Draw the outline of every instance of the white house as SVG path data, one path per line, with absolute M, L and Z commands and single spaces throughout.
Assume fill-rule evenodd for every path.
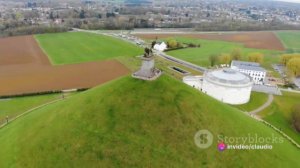
M 159 42 L 161 43 L 156 43 L 153 48 L 158 51 L 163 51 L 167 49 L 167 44 L 164 42 Z
M 231 69 L 233 69 L 243 73 L 247 74 L 253 78 L 254 84 L 263 85 L 264 85 L 267 72 L 264 68 L 261 67 L 259 63 L 251 62 L 239 61 L 233 60 L 231 64 Z

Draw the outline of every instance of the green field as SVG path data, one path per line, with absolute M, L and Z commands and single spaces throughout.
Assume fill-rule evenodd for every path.
M 274 100 L 270 107 L 267 108 L 259 114 L 264 117 L 264 119 L 277 127 L 283 129 L 281 130 L 290 136 L 300 144 L 300 133 L 298 133 L 292 128 L 291 119 L 291 111 L 292 107 L 298 103 L 300 103 L 300 94 L 295 93 L 283 92 L 283 96 L 275 96 Z
M 284 45 L 288 52 L 300 52 L 300 31 L 279 31 L 281 32 L 276 32 L 277 35 L 281 41 Z
M 48 94 L 50 95 L 35 96 L 31 96 L 16 98 L 4 99 L 0 99 L 0 124 L 1 126 L 1 121 L 5 120 L 6 116 L 7 116 L 10 118 L 14 117 L 30 109 L 40 105 L 51 101 L 56 99 L 60 98 L 61 95 L 57 94 Z
M 241 110 L 244 111 L 249 112 L 258 108 L 263 105 L 263 104 L 267 102 L 268 98 L 268 95 L 264 93 L 254 92 L 252 92 L 251 95 L 250 101 L 246 104 L 235 106 L 233 107 L 236 107 Z
M 184 43 L 190 43 L 199 44 L 202 46 L 199 48 L 192 48 L 170 51 L 166 53 L 170 54 L 170 55 L 187 61 L 201 66 L 206 66 L 204 67 L 210 66 L 209 57 L 214 54 L 219 54 L 226 53 L 230 54 L 233 50 L 237 48 L 241 49 L 244 61 L 245 60 L 247 60 L 247 55 L 250 53 L 255 52 L 259 52 L 265 54 L 263 66 L 269 68 L 271 67 L 271 63 L 277 63 L 279 62 L 279 58 L 278 54 L 282 53 L 278 51 L 265 50 L 246 48 L 241 44 L 237 43 L 225 42 L 221 41 L 207 40 L 197 39 L 178 37 L 173 37 L 178 41 Z
M 39 43 L 41 47 L 48 56 L 53 64 L 57 65 L 62 64 L 69 64 L 101 60 L 111 59 L 117 57 L 128 57 L 140 55 L 143 53 L 143 49 L 138 47 L 133 44 L 123 41 L 119 39 L 107 36 L 94 34 L 90 33 L 76 32 L 70 32 L 68 33 L 60 33 L 52 34 L 36 35 L 35 37 Z
M 245 115 L 240 111 L 230 106 L 221 103 L 168 76 L 163 75 L 159 80 L 148 82 L 126 77 L 103 85 L 31 113 L 19 119 L 0 130 L 0 167 L 100 167 L 149 167 L 300 167 L 300 151 L 285 139 L 283 143 L 273 144 L 273 150 L 251 150 L 247 151 L 229 150 L 222 152 L 217 151 L 217 135 L 232 137 L 246 137 L 250 134 L 254 136 L 265 137 L 282 137 L 270 128 Z M 194 134 L 201 129 L 209 129 L 215 137 L 213 145 L 207 149 L 197 148 L 194 143 Z

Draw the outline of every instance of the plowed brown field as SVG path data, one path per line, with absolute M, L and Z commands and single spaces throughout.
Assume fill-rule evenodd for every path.
M 42 92 L 56 90 L 61 90 L 77 88 L 89 88 L 114 79 L 129 73 L 128 69 L 117 61 L 106 61 L 77 64 L 58 66 L 52 66 L 47 57 L 40 48 L 33 36 L 19 36 L 21 37 L 4 38 L 0 40 L 0 96 L 7 95 L 15 95 L 20 94 Z
M 263 49 L 272 50 L 276 50 L 281 51 L 285 50 L 284 46 L 274 33 L 270 32 L 245 32 L 241 33 L 204 33 L 198 34 L 200 33 L 190 34 L 137 34 L 135 35 L 141 38 L 147 39 L 164 38 L 178 36 L 184 37 L 197 38 L 211 40 L 216 40 L 232 42 L 236 42 L 244 44 L 245 47 L 250 48 Z

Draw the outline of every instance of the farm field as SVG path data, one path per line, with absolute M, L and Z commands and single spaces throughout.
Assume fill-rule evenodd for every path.
M 242 44 L 245 48 L 263 49 L 267 50 L 271 50 L 284 51 L 285 49 L 283 45 L 273 32 L 254 32 L 232 33 L 228 33 L 221 32 L 217 33 L 206 33 L 184 34 L 136 34 L 136 36 L 146 39 L 164 38 L 175 37 L 173 36 L 182 37 L 186 37 L 196 39 L 202 39 L 220 41 L 224 41 L 238 43 Z
M 51 60 L 52 64 L 56 65 L 80 63 L 85 62 L 106 60 L 121 56 L 128 57 L 141 55 L 143 53 L 143 49 L 136 46 L 136 45 L 123 41 L 119 39 L 103 35 L 94 34 L 90 33 L 78 32 L 69 32 L 67 33 L 62 33 L 38 35 L 35 36 L 40 45 L 43 50 Z
M 300 103 L 300 94 L 295 93 L 283 92 L 283 96 L 275 96 L 274 100 L 270 107 L 267 108 L 259 114 L 263 117 L 264 121 L 265 120 L 276 126 L 277 128 L 281 128 L 283 132 L 290 136 L 296 141 L 300 144 L 300 133 L 298 133 L 292 128 L 291 119 L 291 111 L 292 107 L 298 103 Z
M 277 34 L 277 35 L 284 45 L 285 47 L 288 51 L 289 52 L 300 52 L 300 31 L 280 31 L 275 33 Z
M 209 58 L 211 55 L 216 54 L 228 53 L 229 55 L 234 49 L 238 48 L 241 49 L 242 55 L 243 55 L 242 59 L 247 61 L 247 56 L 249 53 L 258 52 L 265 54 L 263 66 L 267 68 L 271 68 L 271 63 L 278 62 L 279 62 L 279 56 L 278 56 L 281 52 L 279 51 L 265 50 L 249 48 L 245 48 L 242 44 L 236 43 L 227 42 L 197 39 L 189 38 L 177 37 L 173 37 L 180 42 L 186 43 L 190 43 L 191 42 L 196 44 L 200 44 L 202 46 L 199 48 L 190 48 L 171 51 L 167 52 L 169 54 L 180 59 L 182 59 L 201 66 L 206 66 L 206 67 L 210 65 Z
M 299 159 L 300 151 L 288 141 L 284 139 L 282 143 L 273 143 L 273 150 L 250 150 L 246 152 L 238 150 L 228 150 L 222 153 L 218 151 L 217 146 L 218 141 L 217 135 L 232 137 L 246 137 L 250 135 L 262 137 L 282 137 L 278 133 L 261 123 L 243 114 L 238 110 L 230 106 L 223 104 L 204 94 L 197 92 L 192 88 L 170 77 L 164 75 L 155 81 L 149 82 L 134 79 L 129 76 L 113 81 L 87 91 L 60 102 L 35 111 L 19 119 L 0 130 L 0 167 L 24 167 L 28 164 L 32 167 L 44 167 L 48 165 L 55 167 L 96 167 L 100 165 L 104 167 L 146 167 L 150 164 L 154 167 L 164 167 L 167 162 L 170 167 L 192 167 L 196 165 L 205 167 L 209 165 L 213 167 L 241 167 L 247 165 L 258 167 L 300 167 Z M 194 143 L 194 135 L 200 129 L 207 129 L 212 132 L 215 138 L 212 146 L 206 150 L 197 148 Z
M 0 39 L 0 96 L 22 94 L 58 90 L 78 88 L 87 88 L 96 86 L 100 84 L 128 74 L 129 70 L 123 65 L 117 61 L 113 60 L 109 60 L 84 63 L 60 66 L 53 66 L 38 45 L 33 36 L 20 36 L 18 37 L 6 38 Z

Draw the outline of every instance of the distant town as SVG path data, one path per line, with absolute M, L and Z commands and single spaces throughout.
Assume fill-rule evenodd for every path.
M 48 32 L 68 31 L 70 28 L 93 29 L 126 29 L 128 30 L 136 28 L 191 28 L 201 31 L 243 31 L 266 30 L 292 30 L 300 28 L 300 4 L 289 3 L 285 2 L 263 1 L 238 1 L 227 0 L 223 1 L 217 0 L 210 1 L 198 0 L 180 1 L 182 0 L 167 0 L 163 1 L 155 0 L 126 0 L 122 1 L 102 0 L 71 0 L 53 1 L 29 0 L 31 1 L 18 0 L 8 1 L 0 0 L 0 31 L 2 36 L 9 36 L 23 34 L 30 34 Z

